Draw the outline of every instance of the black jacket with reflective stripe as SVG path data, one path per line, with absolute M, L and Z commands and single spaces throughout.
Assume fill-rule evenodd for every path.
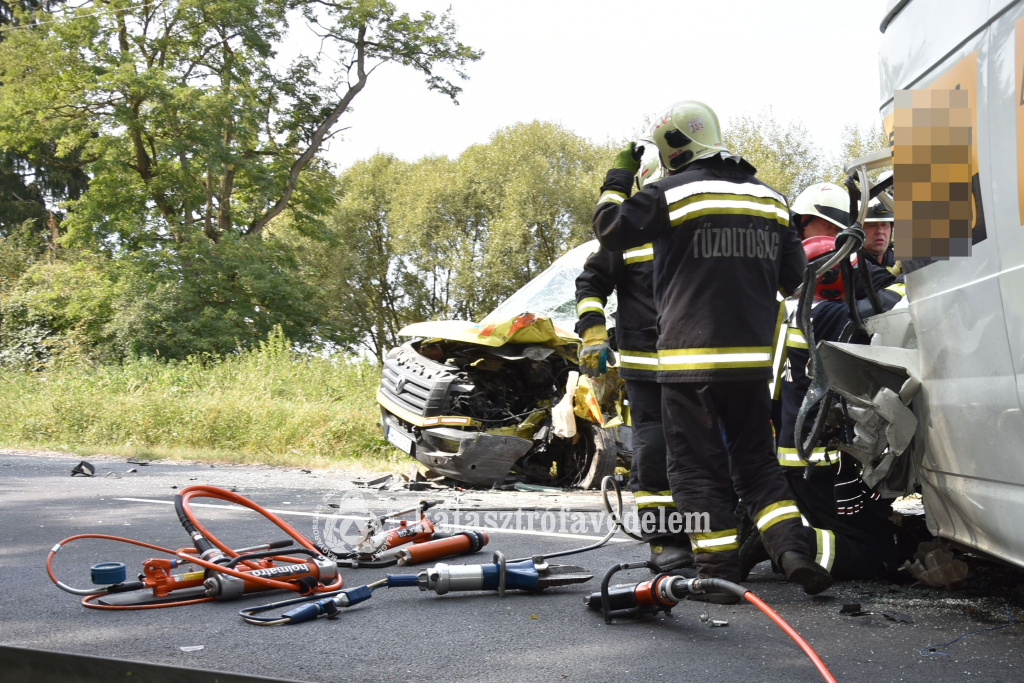
M 778 327 L 777 290 L 791 291 L 800 284 L 806 261 L 799 237 L 790 226 L 786 198 L 754 177 L 756 169 L 737 156 L 717 155 L 691 163 L 681 172 L 651 184 L 630 198 L 632 176 L 623 169 L 609 170 L 594 218 L 594 230 L 601 243 L 610 250 L 623 250 L 653 242 L 656 257 L 654 263 L 654 294 L 658 312 L 659 382 L 686 382 L 770 380 L 773 343 Z
M 579 319 L 576 328 L 578 334 L 595 325 L 606 323 L 604 308 L 612 291 L 617 291 L 618 306 L 615 316 L 616 339 L 619 351 L 619 375 L 625 379 L 655 380 L 657 369 L 657 314 L 653 294 L 653 247 L 649 243 L 623 252 L 614 252 L 601 247 L 587 260 L 582 273 L 576 278 L 576 297 Z

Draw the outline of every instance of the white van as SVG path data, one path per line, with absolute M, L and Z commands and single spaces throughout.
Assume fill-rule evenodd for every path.
M 930 530 L 939 537 L 1024 567 L 1024 245 L 1024 1 L 990 0 L 891 0 L 881 27 L 884 35 L 878 61 L 881 75 L 881 116 L 891 131 L 895 90 L 935 88 L 967 90 L 974 121 L 972 132 L 975 209 L 972 256 L 933 262 L 906 275 L 908 307 L 875 317 L 867 324 L 873 335 L 870 348 L 828 343 L 820 347 L 831 387 L 861 410 L 857 425 L 863 438 L 872 430 L 882 443 L 865 472 L 892 494 L 921 490 Z M 900 399 L 885 406 L 884 386 Z M 899 430 L 911 426 L 902 443 Z M 901 418 L 900 401 L 909 408 Z

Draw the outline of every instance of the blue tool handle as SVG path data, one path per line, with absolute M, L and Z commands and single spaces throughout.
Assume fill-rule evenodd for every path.
M 519 562 L 507 564 L 505 578 L 506 590 L 518 589 L 523 590 L 536 590 L 539 580 L 539 575 L 532 560 L 526 560 Z M 498 590 L 500 579 L 500 566 L 496 563 L 492 564 L 482 565 L 483 579 L 482 590 Z
M 325 603 L 329 601 L 333 601 L 331 598 L 305 604 L 282 614 L 282 617 L 290 619 L 290 623 L 295 624 L 313 620 L 326 613 L 326 608 Z
M 372 591 L 367 585 L 363 585 L 350 589 L 346 590 L 342 593 L 348 598 L 348 606 L 354 605 L 369 599 L 372 597 Z
M 387 585 L 389 588 L 394 587 L 418 587 L 418 575 L 414 574 L 401 574 L 397 575 L 391 574 L 387 574 Z

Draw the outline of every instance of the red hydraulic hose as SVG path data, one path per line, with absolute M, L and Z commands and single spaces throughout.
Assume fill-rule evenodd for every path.
M 52 581 L 64 590 L 80 595 L 85 595 L 81 601 L 84 606 L 94 609 L 123 610 L 164 608 L 210 601 L 217 598 L 204 597 L 150 605 L 102 605 L 92 601 L 107 593 L 99 592 L 86 595 L 87 591 L 72 588 L 57 580 L 52 568 L 52 562 L 55 555 L 66 544 L 77 539 L 94 538 L 128 543 L 176 557 L 209 570 L 229 575 L 269 588 L 301 592 L 301 587 L 295 584 L 257 576 L 207 561 L 199 557 L 194 548 L 183 548 L 175 550 L 127 538 L 102 534 L 80 534 L 64 539 L 51 549 L 46 562 L 47 572 Z M 281 518 L 242 496 L 216 487 L 199 485 L 183 488 L 180 493 L 184 512 L 188 519 L 205 538 L 229 557 L 236 557 L 240 554 L 222 543 L 201 524 L 189 508 L 188 501 L 192 498 L 212 498 L 236 504 L 259 513 L 272 522 L 300 545 L 320 555 L 320 551 L 307 539 Z M 339 589 L 344 582 L 339 573 L 333 583 L 317 586 L 311 593 L 323 593 Z M 273 556 L 270 560 L 298 564 L 306 563 L 305 559 L 286 556 Z
M 750 591 L 745 591 L 742 597 L 756 606 L 778 625 L 801 649 L 812 662 L 824 680 L 829 683 L 838 683 L 815 651 L 796 631 L 770 607 L 763 601 Z

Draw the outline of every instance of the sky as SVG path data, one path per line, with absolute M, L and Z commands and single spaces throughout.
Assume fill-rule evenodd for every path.
M 379 151 L 410 161 L 429 155 L 456 156 L 472 144 L 485 142 L 495 130 L 521 121 L 550 120 L 596 142 L 627 137 L 645 120 L 678 100 L 698 99 L 713 107 L 724 125 L 730 117 L 758 113 L 770 107 L 780 120 L 799 120 L 807 127 L 814 141 L 827 152 L 837 151 L 844 125 L 877 126 L 880 97 L 877 58 L 885 0 L 859 0 L 854 3 L 825 0 L 647 0 L 643 2 L 595 0 L 394 0 L 400 10 L 412 13 L 452 11 L 461 41 L 486 53 L 480 61 L 469 64 L 458 107 L 444 95 L 427 90 L 422 75 L 411 69 L 389 64 L 377 69 L 338 125 L 351 127 L 331 142 L 325 156 L 342 169 Z M 296 29 L 284 51 L 299 50 L 310 41 Z

